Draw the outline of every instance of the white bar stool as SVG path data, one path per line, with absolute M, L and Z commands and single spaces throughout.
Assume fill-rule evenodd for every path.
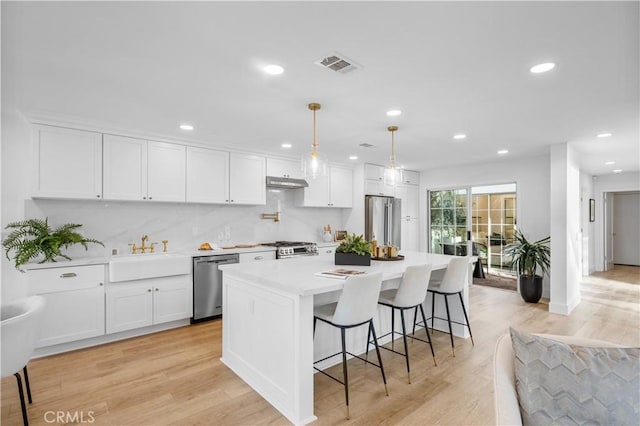
M 314 362 L 314 369 L 322 373 L 344 385 L 346 406 L 346 418 L 349 419 L 349 397 L 347 363 L 346 355 L 348 354 L 380 368 L 387 396 L 389 395 L 383 366 L 373 323 L 373 317 L 376 312 L 377 302 L 382 282 L 382 273 L 375 273 L 349 277 L 345 282 L 344 287 L 337 303 L 328 304 L 314 307 L 314 337 L 317 321 L 319 320 L 340 329 L 341 335 L 342 351 Z M 345 330 L 360 326 L 369 324 L 368 336 L 373 335 L 373 341 L 376 348 L 379 366 L 346 350 L 345 337 Z M 342 381 L 315 367 L 316 363 L 326 360 L 342 353 L 343 381 Z
M 433 333 L 434 318 L 445 320 L 443 318 L 435 317 L 435 296 L 440 295 L 444 296 L 445 306 L 450 337 L 453 355 L 455 358 L 455 349 L 451 323 L 462 325 L 468 328 L 472 344 L 474 346 L 474 342 L 469 322 L 462 295 L 469 270 L 469 257 L 456 257 L 451 259 L 442 279 L 440 282 L 433 282 L 429 284 L 428 292 L 432 293 L 432 298 L 431 327 Z M 462 323 L 451 320 L 448 297 L 458 294 L 466 323 Z M 414 331 L 416 324 L 414 315 Z M 426 329 L 426 321 L 422 321 Z
M 437 366 L 435 355 L 430 335 L 427 326 L 423 327 L 427 336 L 427 340 L 420 339 L 415 337 L 415 325 L 414 327 L 414 336 L 407 336 L 405 325 L 404 311 L 410 309 L 420 309 L 424 324 L 426 321 L 423 306 L 432 269 L 432 265 L 417 265 L 407 267 L 403 275 L 398 288 L 382 291 L 378 301 L 380 305 L 391 307 L 391 332 L 388 333 L 381 337 L 391 334 L 392 342 L 392 348 L 390 349 L 384 346 L 382 348 L 403 356 L 406 360 L 407 374 L 409 385 L 411 382 L 409 356 L 407 341 L 408 337 L 428 343 L 432 353 L 434 364 Z M 404 349 L 404 353 L 399 352 L 394 350 L 393 345 L 395 332 L 395 309 L 400 311 Z

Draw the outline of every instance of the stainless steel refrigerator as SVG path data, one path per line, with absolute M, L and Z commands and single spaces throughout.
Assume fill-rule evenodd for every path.
M 401 199 L 389 197 L 366 195 L 365 198 L 365 239 L 371 241 L 375 235 L 378 245 L 393 245 L 401 249 Z

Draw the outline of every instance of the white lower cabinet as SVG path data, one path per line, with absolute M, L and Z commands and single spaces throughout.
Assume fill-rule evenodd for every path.
M 123 282 L 114 284 L 110 283 L 106 292 L 106 333 L 113 333 L 192 317 L 192 285 L 190 275 L 180 275 L 171 277 Z
M 104 335 L 105 331 L 105 289 L 104 285 L 105 271 L 104 265 L 93 265 L 89 266 L 52 268 L 32 270 L 28 271 L 30 294 L 39 294 L 45 299 L 45 306 L 41 323 L 39 338 L 36 347 L 43 347 Z
M 317 250 L 319 256 L 323 256 L 332 257 L 335 255 L 335 250 L 337 246 L 337 243 L 336 245 L 328 246 L 324 246 L 318 245 Z

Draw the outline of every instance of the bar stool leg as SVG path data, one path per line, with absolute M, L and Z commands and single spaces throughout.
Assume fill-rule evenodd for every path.
M 23 422 L 24 426 L 28 426 L 29 423 L 28 420 L 24 395 L 23 387 L 21 377 L 19 373 L 20 372 L 17 372 L 14 374 L 17 380 L 17 383 L 19 392 L 19 396 L 21 405 L 21 409 L 23 418 Z
M 378 360 L 383 380 L 385 388 L 386 395 L 389 396 L 389 392 L 388 391 L 386 378 L 382 361 L 378 343 L 377 338 L 375 333 L 375 329 L 373 324 L 373 320 L 370 320 L 370 327 L 372 334 L 375 347 Z
M 405 353 L 405 355 L 407 370 L 408 383 L 411 384 L 410 367 L 408 348 L 407 342 L 406 331 L 404 316 L 404 309 L 399 309 L 400 311 L 402 327 L 402 331 Z
M 344 386 L 345 390 L 346 410 L 346 419 L 350 419 L 349 406 L 349 398 L 348 381 L 347 364 L 346 351 L 345 332 L 345 328 L 341 328 L 342 355 L 343 367 Z
M 452 331 L 452 327 L 450 317 L 450 313 L 448 301 L 448 295 L 444 294 L 445 305 L 449 330 L 452 349 L 453 355 L 454 358 L 455 356 L 455 351 L 453 335 Z
M 367 339 L 367 344 L 365 352 L 365 360 L 368 360 L 368 356 L 369 346 L 371 342 L 370 340 L 372 323 L 371 321 L 369 324 Z M 365 362 L 365 366 L 366 368 L 366 364 Z
M 29 378 L 28 376 L 27 368 L 26 364 L 23 370 L 25 381 L 26 389 L 27 391 L 28 401 L 31 405 L 32 401 L 32 398 L 30 388 Z
M 431 351 L 434 362 L 434 366 L 437 366 L 434 349 L 432 343 L 428 328 L 426 325 L 426 321 L 424 311 L 422 305 L 419 306 L 422 318 L 425 325 L 424 329 L 426 333 L 428 342 L 430 346 Z M 414 327 L 415 325 L 415 320 L 414 322 Z
M 434 314 L 435 310 L 434 308 L 435 304 L 435 299 L 436 293 L 432 293 L 431 296 L 432 294 L 431 315 L 432 322 L 431 329 L 433 334 L 434 326 L 434 322 L 435 318 Z M 426 328 L 426 323 L 425 326 Z
M 395 309 L 391 308 L 391 337 L 392 341 L 391 344 L 392 350 L 394 349 L 394 345 L 395 321 Z
M 474 346 L 474 342 L 470 326 L 470 324 L 466 311 L 463 300 L 462 294 L 460 291 L 458 294 L 459 296 L 463 312 L 467 326 L 470 336 L 473 347 Z
M 414 310 L 414 316 L 413 325 L 412 336 L 415 336 L 416 323 L 417 319 L 418 306 L 416 306 Z M 426 327 L 426 322 L 424 326 Z

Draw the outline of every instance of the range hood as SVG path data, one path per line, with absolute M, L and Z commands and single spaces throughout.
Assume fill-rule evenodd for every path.
M 291 189 L 304 188 L 309 186 L 307 182 L 303 179 L 288 178 L 284 177 L 266 176 L 266 187 L 270 188 Z

